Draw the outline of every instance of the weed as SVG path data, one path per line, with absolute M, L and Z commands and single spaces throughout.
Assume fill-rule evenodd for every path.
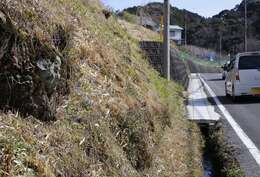
M 226 177 L 244 177 L 244 174 L 241 169 L 236 166 L 232 167 L 228 168 L 230 169 L 224 169 L 223 171 L 226 175 Z

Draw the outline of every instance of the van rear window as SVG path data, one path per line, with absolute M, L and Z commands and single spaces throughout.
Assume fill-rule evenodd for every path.
M 254 55 L 252 56 L 244 56 L 240 57 L 239 62 L 239 69 L 242 70 L 258 69 L 260 69 L 260 55 Z

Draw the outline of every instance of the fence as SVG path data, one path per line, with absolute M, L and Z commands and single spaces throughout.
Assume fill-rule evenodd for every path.
M 163 75 L 163 44 L 160 42 L 146 41 L 139 42 L 142 49 L 145 53 L 147 57 L 150 64 L 162 75 Z M 181 84 L 185 87 L 187 87 L 188 83 L 188 75 L 189 73 L 188 68 L 185 62 L 181 60 L 178 59 L 174 51 L 171 51 L 170 55 L 171 59 L 171 79 Z
M 187 88 L 189 80 L 189 74 L 192 73 L 204 73 L 219 72 L 219 70 L 215 68 L 211 67 L 208 67 L 201 65 L 195 63 L 190 60 L 185 61 L 180 59 L 179 58 L 176 50 L 172 49 L 170 54 L 171 60 L 171 79 L 181 84 L 182 85 L 186 88 Z M 163 75 L 163 45 L 161 42 L 147 41 L 143 41 L 139 43 L 141 48 L 144 51 L 150 64 L 162 75 Z

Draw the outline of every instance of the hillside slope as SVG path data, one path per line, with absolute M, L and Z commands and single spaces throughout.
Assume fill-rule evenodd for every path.
M 199 131 L 197 126 L 185 120 L 185 113 L 183 91 L 182 87 L 174 83 L 164 80 L 148 63 L 139 47 L 138 38 L 133 37 L 128 33 L 126 28 L 119 23 L 117 18 L 109 14 L 97 0 L 46 0 L 42 1 L 34 0 L 1 0 L 0 5 L 0 70 L 0 109 L 0 176 L 44 176 L 48 177 L 61 176 L 111 176 L 115 177 L 148 176 L 176 176 L 198 177 L 202 176 L 201 151 L 201 140 Z

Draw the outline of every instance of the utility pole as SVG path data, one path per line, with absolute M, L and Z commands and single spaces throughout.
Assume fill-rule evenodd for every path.
M 136 12 L 136 13 L 137 18 L 140 14 L 140 7 L 138 5 Z
M 187 13 L 185 9 L 185 48 L 187 45 Z
M 245 47 L 245 52 L 249 51 L 248 50 L 247 34 L 248 32 L 247 33 L 248 29 L 247 14 L 247 0 L 244 0 L 245 6 L 245 40 L 244 38 L 245 42 L 244 40 L 245 44 L 244 43 Z
M 140 21 L 139 22 L 142 27 L 143 23 L 143 16 L 144 12 L 143 11 L 143 7 L 138 6 L 137 9 L 136 14 L 137 18 L 139 15 L 139 19 Z
M 140 7 L 139 13 L 140 17 L 140 25 L 143 26 L 143 16 L 144 14 L 143 7 Z
M 219 48 L 220 50 L 219 53 L 220 51 L 220 56 L 219 63 L 221 63 L 222 55 L 222 33 L 220 33 L 220 39 L 219 43 L 220 41 L 219 46 L 220 44 Z
M 219 46 L 220 57 L 222 57 L 222 33 L 220 33 L 220 36 L 219 43 L 220 41 Z
M 169 32 L 170 14 L 170 5 L 169 0 L 164 0 L 164 45 L 163 43 L 164 49 L 164 54 L 163 59 L 164 57 L 163 64 L 163 68 L 165 77 L 169 80 L 171 79 L 170 76 L 170 45 Z

